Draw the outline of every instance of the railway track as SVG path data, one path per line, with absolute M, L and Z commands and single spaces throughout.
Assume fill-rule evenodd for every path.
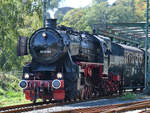
M 53 103 L 48 104 L 42 103 L 44 102 L 38 102 L 40 103 L 32 104 L 25 104 L 19 105 L 11 106 L 0 108 L 0 113 L 17 113 L 22 112 L 35 110 L 47 108 L 52 107 L 59 105 L 60 104 L 55 103 L 51 104 Z
M 0 113 L 10 113 L 25 112 L 35 110 L 37 110 L 49 108 L 53 107 L 66 105 L 79 103 L 84 102 L 85 102 L 101 99 L 111 99 L 119 96 L 117 95 L 115 95 L 113 96 L 97 97 L 89 99 L 81 100 L 77 99 L 76 101 L 72 101 L 59 103 L 54 102 L 50 103 L 46 103 L 40 102 L 35 104 L 29 103 L 31 104 L 27 104 L 19 105 L 11 106 L 0 108 Z M 87 108 L 87 110 L 85 109 L 86 112 L 85 113 L 91 109 L 100 109 L 100 110 L 103 109 L 105 111 L 105 108 L 107 108 L 106 110 L 112 110 L 114 108 L 119 107 L 117 106 L 121 107 L 121 105 L 124 106 L 131 105 L 128 103 L 126 104 L 113 105 L 109 106 L 109 105 L 104 107 L 103 105 L 102 109 L 101 107 Z M 72 112 L 76 112 L 74 110 L 70 110 L 68 111 L 64 111 L 64 113 Z M 141 102 L 136 102 L 135 104 L 139 103 L 143 103 Z M 61 111 L 62 112 L 57 112 L 59 113 L 63 112 Z M 78 109 L 79 111 L 81 110 L 79 109 Z M 130 103 L 133 104 L 135 103 Z M 146 100 L 145 102 L 147 102 Z M 150 102 L 149 103 L 150 105 Z
M 64 111 L 54 112 L 57 113 L 98 113 L 102 112 L 107 113 L 119 113 L 123 112 L 136 110 L 139 109 L 144 109 L 139 113 L 145 113 L 145 109 L 146 111 L 146 113 L 149 111 L 150 113 L 150 109 L 146 109 L 149 108 L 150 108 L 150 100 L 145 100 L 147 101 L 140 101 L 128 103 L 118 104 L 109 105 L 93 107 L 86 108 L 82 109 L 77 109 Z M 64 105 L 78 103 L 76 102 L 70 102 L 66 103 L 55 103 L 51 104 L 53 103 L 48 104 L 38 103 L 35 105 L 31 104 L 27 104 L 14 106 L 4 107 L 5 108 L 0 108 L 0 113 L 10 113 L 25 112 L 29 111 L 42 109 L 54 107 L 58 106 L 62 106 Z M 79 102 L 81 102 L 80 100 Z
M 48 103 L 40 102 L 35 104 L 29 103 L 31 104 L 25 104 L 19 105 L 9 106 L 0 108 L 0 113 L 10 113 L 25 112 L 35 110 L 43 109 L 48 108 L 59 106 L 67 105 L 71 104 L 75 104 L 78 103 L 91 101 L 100 99 L 109 98 L 114 98 L 118 96 L 119 95 L 115 95 L 110 97 L 107 96 L 103 97 L 97 97 L 89 99 L 79 100 L 78 98 L 75 102 L 74 100 L 65 102 L 58 103 L 56 102 Z
M 81 109 L 67 110 L 69 111 L 54 112 L 57 113 L 123 113 L 128 111 L 132 111 L 142 109 L 140 112 L 141 113 L 150 113 L 150 109 L 147 108 L 150 108 L 150 100 L 145 100 L 147 101 L 141 101 L 128 103 L 120 104 L 108 105 L 102 106 L 92 107 Z

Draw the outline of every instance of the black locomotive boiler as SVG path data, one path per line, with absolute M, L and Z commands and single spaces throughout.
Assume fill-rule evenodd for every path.
M 144 88 L 144 51 L 138 48 L 115 43 L 111 42 L 109 38 L 102 36 L 98 35 L 90 34 L 86 32 L 77 32 L 70 28 L 62 26 L 57 28 L 55 19 L 47 19 L 47 26 L 36 31 L 32 35 L 29 39 L 24 37 L 19 37 L 18 44 L 18 55 L 21 56 L 28 54 L 28 47 L 30 53 L 32 57 L 32 61 L 26 64 L 23 68 L 23 72 L 22 81 L 20 82 L 20 86 L 23 90 L 25 94 L 27 100 L 36 101 L 37 99 L 50 100 L 59 100 L 80 98 L 81 99 L 85 98 L 89 98 L 95 95 L 106 95 L 121 92 L 125 89 L 131 89 Z

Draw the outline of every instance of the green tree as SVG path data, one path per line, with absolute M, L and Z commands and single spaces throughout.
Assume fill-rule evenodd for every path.
M 130 11 L 131 9 L 132 14 L 132 18 L 135 18 L 133 19 L 135 23 L 136 22 L 138 22 L 136 21 L 140 22 L 145 20 L 146 6 L 146 0 L 117 0 L 115 4 L 115 5 L 119 5 L 125 7 L 129 7 Z
M 62 24 L 61 22 L 60 25 L 64 25 L 70 27 L 72 27 L 79 30 L 84 30 L 84 31 L 88 30 L 89 32 L 89 28 L 88 23 L 86 19 L 86 15 L 85 17 L 86 13 L 86 10 L 88 9 L 84 9 L 78 8 L 80 9 L 74 9 L 70 11 L 64 16 Z
M 118 4 L 118 5 L 113 6 L 109 8 L 108 14 L 109 22 L 118 23 L 131 22 L 135 22 L 135 16 L 133 16 L 132 9 L 131 7 L 127 5 L 127 6 L 122 4 Z
M 92 7 L 88 7 L 81 9 L 83 8 L 78 9 L 74 9 L 70 11 L 65 15 L 62 23 L 60 24 L 65 25 L 71 27 L 73 27 L 79 30 L 90 31 L 91 33 L 93 24 L 101 23 L 105 23 L 109 20 L 107 20 L 107 15 L 108 3 L 106 2 L 102 2 L 98 4 L 93 4 Z
M 18 27 L 23 26 L 23 19 L 21 13 L 19 9 L 20 9 L 19 4 L 22 4 L 18 1 L 13 0 L 11 1 L 2 0 L 0 4 L 0 22 L 0 40 L 1 51 L 0 58 L 1 60 L 0 65 L 1 69 L 5 70 L 9 70 L 11 67 L 16 65 L 17 61 L 15 61 L 16 56 L 15 47 L 17 41 L 16 38 L 19 34 L 17 30 L 18 30 Z M 16 23 L 18 24 L 15 24 Z
M 102 2 L 98 4 L 93 4 L 93 5 L 89 11 L 88 13 L 87 11 L 86 17 L 88 21 L 88 23 L 91 27 L 93 24 L 102 23 L 107 23 L 109 21 L 107 17 L 109 15 L 107 15 L 109 7 L 107 2 Z
M 68 7 L 61 7 L 63 8 L 58 8 L 57 12 L 56 10 L 54 17 L 55 16 L 56 19 L 57 17 L 57 23 L 59 23 L 63 21 L 63 18 L 66 13 L 72 9 L 74 8 Z
M 146 18 L 146 0 L 135 0 L 135 13 L 137 17 L 139 20 L 140 21 L 145 21 L 146 20 L 145 16 Z

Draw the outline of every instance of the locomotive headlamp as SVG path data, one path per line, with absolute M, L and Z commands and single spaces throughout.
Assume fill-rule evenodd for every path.
M 19 86 L 23 89 L 27 88 L 27 82 L 24 80 L 22 80 L 19 84 Z
M 61 87 L 61 83 L 60 80 L 56 79 L 52 81 L 52 87 L 55 89 L 59 89 Z
M 57 73 L 57 77 L 58 79 L 62 78 L 62 73 Z
M 24 76 L 25 79 L 28 79 L 29 78 L 29 74 L 27 73 L 25 73 Z
M 45 39 L 47 36 L 47 35 L 44 31 L 42 35 Z

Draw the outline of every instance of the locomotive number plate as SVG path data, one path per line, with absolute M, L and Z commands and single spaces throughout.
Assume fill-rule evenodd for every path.
M 46 54 L 50 54 L 52 52 L 49 50 L 41 50 L 40 53 L 43 54 L 43 53 Z

